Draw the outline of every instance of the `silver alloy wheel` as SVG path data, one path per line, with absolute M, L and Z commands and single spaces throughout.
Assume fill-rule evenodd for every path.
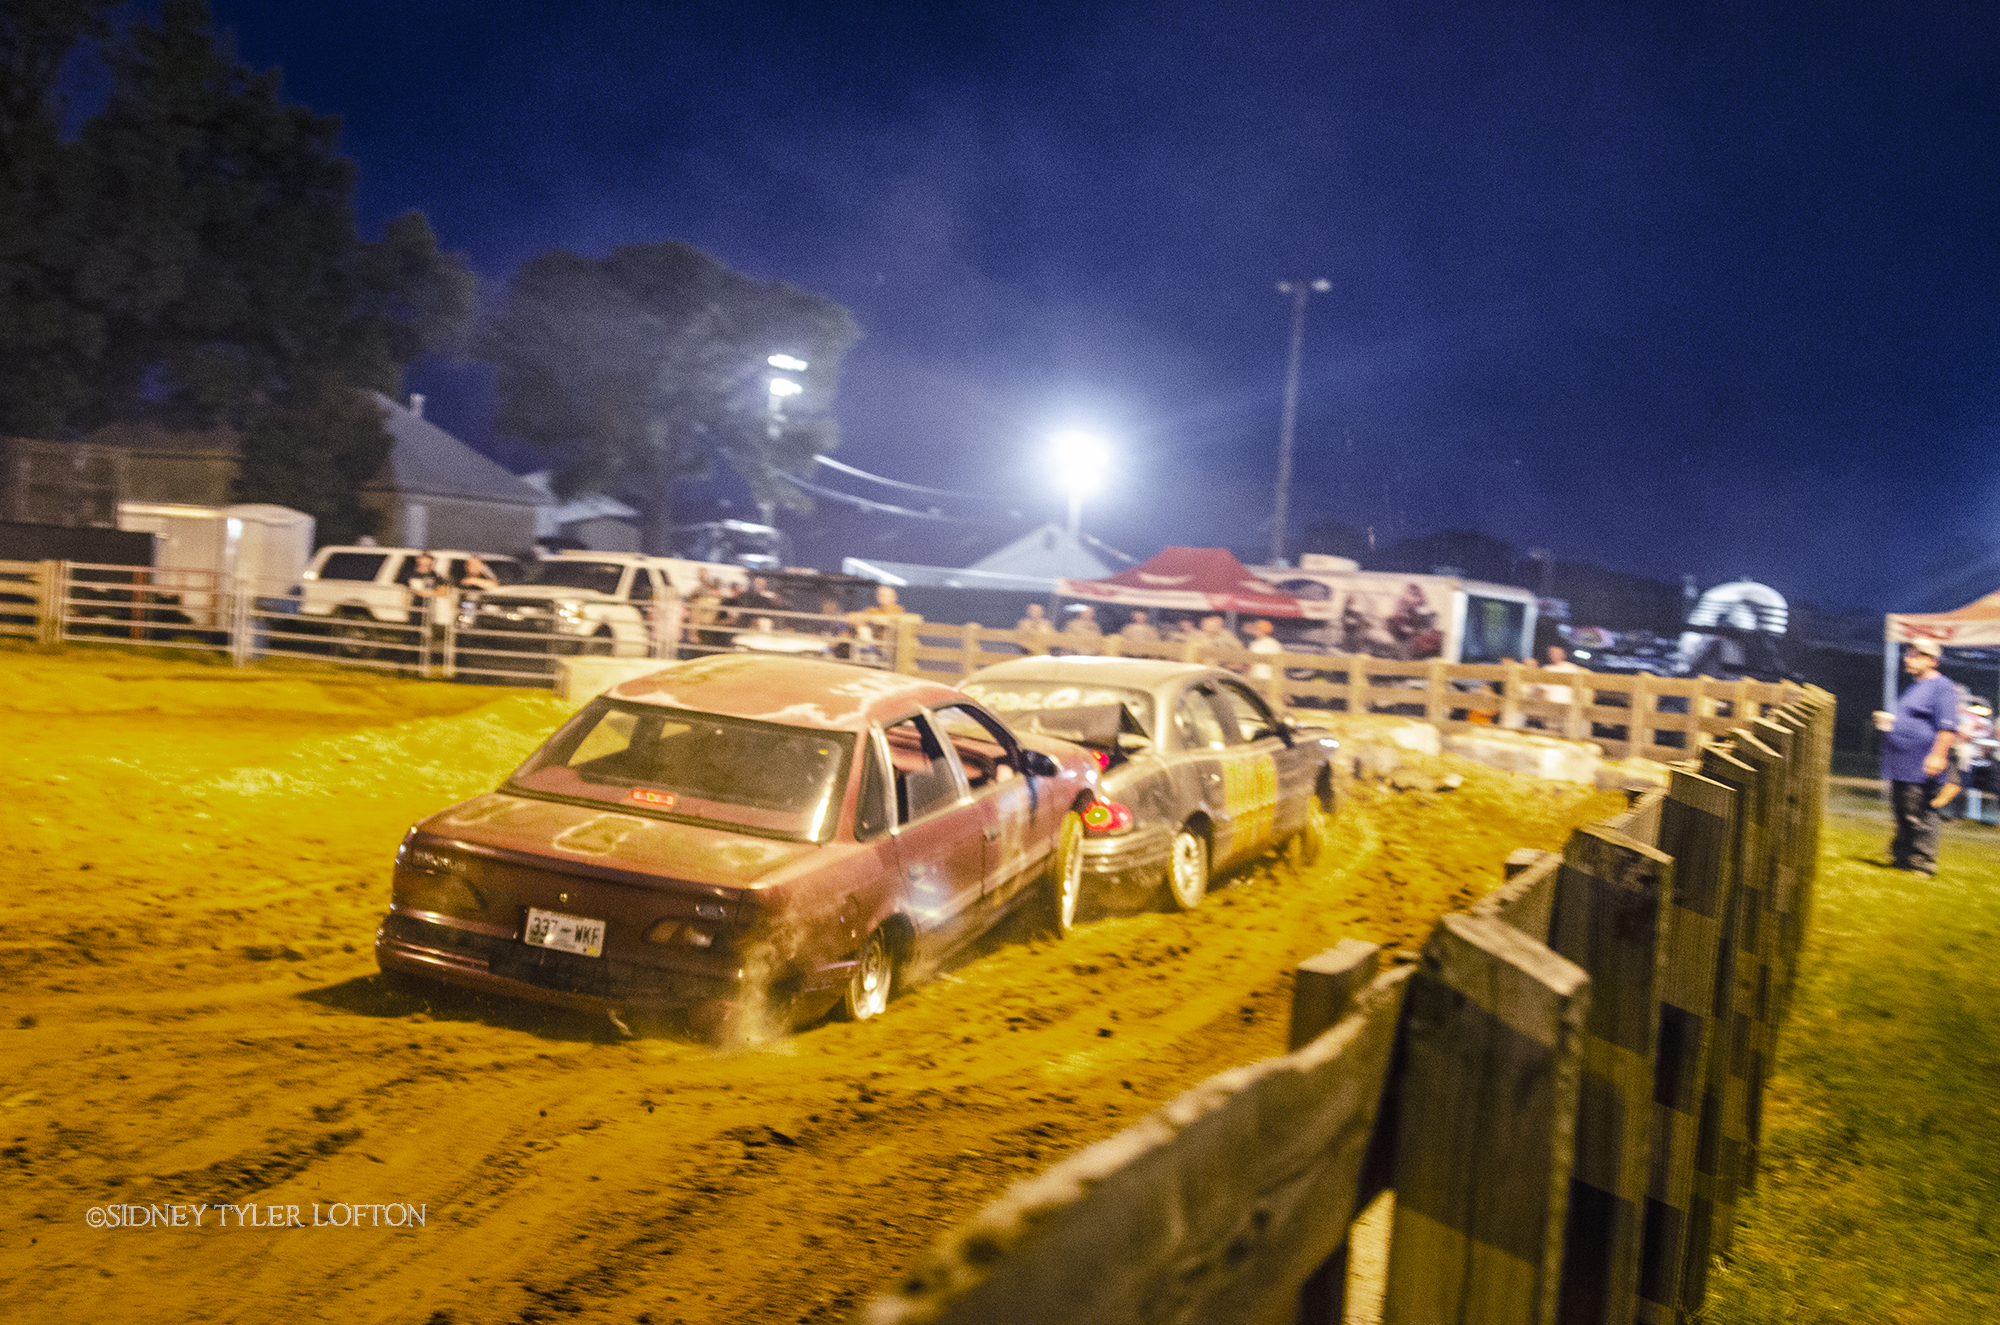
M 1208 851 L 1206 839 L 1191 826 L 1183 826 L 1172 842 L 1167 879 L 1169 897 L 1178 910 L 1190 910 L 1199 905 L 1206 892 L 1208 884 Z
M 1059 839 L 1054 905 L 1054 928 L 1058 936 L 1065 935 L 1073 929 L 1081 890 L 1082 870 L 1082 842 L 1083 830 L 1080 817 L 1073 812 L 1064 821 Z
M 858 1022 L 877 1016 L 887 1008 L 893 979 L 893 961 L 886 935 L 878 927 L 869 937 L 851 974 L 845 998 L 845 1007 L 849 1019 Z

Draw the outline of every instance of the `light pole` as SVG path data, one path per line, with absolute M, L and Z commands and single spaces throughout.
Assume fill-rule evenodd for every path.
M 793 378 L 773 374 L 768 381 L 768 408 L 770 417 L 766 426 L 767 436 L 775 442 L 781 431 L 784 399 L 802 394 L 804 386 Z M 767 357 L 767 365 L 783 372 L 804 373 L 809 367 L 808 361 L 783 353 L 776 353 Z M 762 524 L 774 527 L 775 506 L 767 501 L 759 501 L 758 506 Z
M 1276 289 L 1293 297 L 1294 309 L 1281 424 L 1280 450 L 1276 483 L 1270 561 L 1274 566 L 1284 559 L 1298 387 L 1307 301 L 1311 293 L 1324 293 L 1330 290 L 1330 282 L 1322 277 L 1311 280 L 1291 280 L 1279 282 Z

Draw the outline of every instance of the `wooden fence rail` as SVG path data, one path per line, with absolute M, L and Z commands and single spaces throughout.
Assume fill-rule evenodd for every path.
M 1419 717 L 1449 734 L 1503 727 L 1597 742 L 1612 759 L 1637 755 L 1667 763 L 1693 757 L 1708 743 L 1762 718 L 1778 723 L 1804 692 L 1796 684 L 1552 671 L 1520 662 L 1448 664 L 1438 660 L 1401 661 L 1364 655 L 1264 654 L 1198 640 L 1136 643 L 1118 637 L 931 623 L 905 615 L 876 642 L 855 646 L 857 660 L 955 683 L 985 666 L 1030 654 L 1084 654 L 1207 662 L 1237 670 L 1279 709 Z M 298 616 L 298 602 L 280 586 L 239 584 L 215 573 L 47 562 L 0 562 L 0 636 L 54 643 L 70 638 L 103 639 L 226 653 L 240 663 L 267 653 L 329 654 L 347 665 L 396 668 L 399 664 L 327 644 L 328 619 Z M 496 638 L 475 633 L 462 640 L 465 665 L 444 668 L 504 684 L 548 684 L 495 646 Z M 416 671 L 428 671 L 414 628 L 373 623 L 373 633 L 411 637 L 373 651 L 417 657 Z
M 1254 654 L 1245 649 L 1186 641 L 1133 644 L 1121 638 L 922 622 L 907 617 L 899 624 L 896 669 L 956 683 L 982 667 L 1029 654 L 1147 657 L 1206 662 L 1239 670 L 1279 708 L 1348 713 L 1387 713 L 1422 718 L 1448 733 L 1500 726 L 1598 742 L 1613 759 L 1637 755 L 1667 763 L 1690 758 L 1705 744 L 1797 700 L 1802 687 L 1783 683 L 1551 671 L 1520 662 L 1449 664 L 1438 660 L 1396 661 L 1364 655 Z
M 943 1241 L 906 1280 L 864 1308 L 869 1325 L 992 1322 L 1335 1322 L 1343 1319 L 1347 1225 L 1381 1188 L 1396 1193 L 1382 1319 L 1392 1325 L 1453 1321 L 1543 1325 L 1686 1325 L 1704 1302 L 1710 1261 L 1727 1247 L 1738 1199 L 1756 1175 L 1761 1099 L 1811 902 L 1835 710 L 1829 694 L 1795 686 L 1778 702 L 1738 691 L 1738 723 L 1672 771 L 1671 783 L 1608 823 L 1578 829 L 1562 853 L 1516 852 L 1501 888 L 1438 924 L 1415 965 L 1376 975 L 1377 952 L 1353 940 L 1302 965 L 1295 981 L 1292 1053 L 1213 1077 L 1134 1127 L 1018 1186 Z

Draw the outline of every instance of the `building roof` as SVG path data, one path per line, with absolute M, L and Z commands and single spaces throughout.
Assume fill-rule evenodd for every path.
M 1094 579 L 1107 575 L 1110 569 L 1063 528 L 1052 522 L 1030 532 L 974 563 L 969 570 L 1010 576 L 1050 580 L 1059 578 Z
M 371 490 L 390 490 L 404 496 L 458 498 L 536 508 L 553 503 L 551 497 L 413 411 L 372 390 L 368 395 L 384 412 L 384 425 L 395 445 L 380 474 L 366 486 Z

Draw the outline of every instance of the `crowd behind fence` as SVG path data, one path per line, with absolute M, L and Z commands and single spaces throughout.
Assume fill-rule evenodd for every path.
M 1576 830 L 1562 853 L 1516 852 L 1503 887 L 1437 925 L 1415 964 L 1381 971 L 1377 949 L 1353 939 L 1300 967 L 1294 985 L 1292 1053 L 1218 1075 L 1131 1128 L 1020 1184 L 945 1238 L 898 1286 L 863 1309 L 869 1325 L 1294 1321 L 1323 1325 L 1347 1319 L 1347 1250 L 1352 1220 L 1381 1192 L 1394 1191 L 1382 1319 L 1392 1325 L 1453 1321 L 1575 1325 L 1687 1322 L 1704 1304 L 1712 1259 L 1729 1248 L 1738 1204 L 1757 1176 L 1764 1096 L 1811 906 L 1834 714 L 1828 694 L 1808 687 L 1723 734 L 1617 819 Z
M 312 657 L 385 672 L 495 684 L 552 686 L 559 657 L 588 654 L 675 659 L 731 651 L 832 658 L 955 682 L 984 666 L 1031 654 L 1155 657 L 1211 663 L 1240 672 L 1278 708 L 1419 717 L 1447 733 L 1497 728 L 1597 742 L 1609 757 L 1641 756 L 1667 763 L 1689 757 L 1766 706 L 1785 703 L 1800 689 L 1791 684 L 1545 670 L 1525 662 L 1459 664 L 1344 654 L 1262 653 L 1202 639 L 1138 642 L 1112 636 L 924 622 L 920 617 L 866 611 L 839 615 L 761 609 L 696 614 L 649 610 L 642 630 L 618 636 L 563 634 L 548 619 L 516 620 L 481 610 L 479 594 L 458 594 L 441 611 L 427 603 L 392 621 L 368 614 L 314 615 L 295 585 L 240 583 L 213 572 L 47 562 L 0 562 L 0 636 L 50 643 L 94 640 L 227 654 L 238 663 L 269 656 Z

